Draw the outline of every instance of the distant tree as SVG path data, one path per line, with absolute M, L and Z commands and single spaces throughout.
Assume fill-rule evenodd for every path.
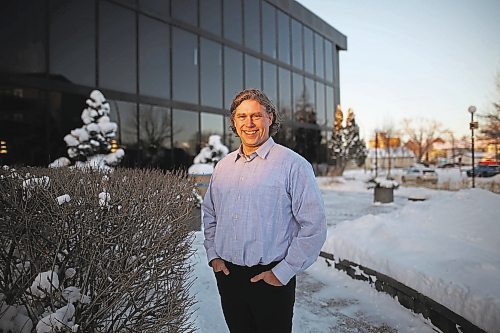
M 481 124 L 480 135 L 479 139 L 491 144 L 495 144 L 495 157 L 498 162 L 498 154 L 497 148 L 500 143 L 500 71 L 497 75 L 496 84 L 498 99 L 492 103 L 493 107 L 492 111 L 488 113 L 483 115 L 478 115 L 483 119 L 484 123 Z
M 354 112 L 349 108 L 345 126 L 343 126 L 343 113 L 339 105 L 336 110 L 335 117 L 334 129 L 330 146 L 330 154 L 334 167 L 330 173 L 332 175 L 342 175 L 348 161 L 354 160 L 358 166 L 363 165 L 367 156 L 367 151 L 365 143 L 359 136 L 359 126 L 356 124 Z
M 347 160 L 354 160 L 358 166 L 364 165 L 367 155 L 367 150 L 365 142 L 360 138 L 359 131 L 359 126 L 356 124 L 354 112 L 350 108 L 348 110 L 346 121 L 346 125 L 343 131 L 344 133 L 344 137 L 345 155 Z
M 428 161 L 428 154 L 432 149 L 433 145 L 439 137 L 439 136 L 442 131 L 440 123 L 436 121 L 422 118 L 414 119 L 407 119 L 403 119 L 403 132 L 407 137 L 407 142 L 405 146 L 409 149 L 412 150 L 417 158 L 417 162 L 421 162 Z

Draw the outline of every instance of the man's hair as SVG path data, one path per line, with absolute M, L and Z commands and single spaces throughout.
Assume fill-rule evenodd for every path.
M 273 114 L 273 119 L 269 131 L 270 136 L 275 135 L 278 131 L 281 125 L 281 118 L 275 106 L 271 100 L 261 91 L 257 89 L 253 88 L 249 88 L 244 90 L 237 94 L 233 101 L 231 105 L 230 112 L 230 126 L 233 132 L 238 136 L 234 123 L 235 111 L 242 102 L 246 100 L 252 100 L 256 101 L 260 104 L 265 108 L 267 114 Z

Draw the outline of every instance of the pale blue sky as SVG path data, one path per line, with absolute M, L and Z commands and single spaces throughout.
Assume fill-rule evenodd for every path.
M 441 122 L 444 128 L 450 129 L 458 136 L 470 133 L 468 125 L 470 118 L 467 108 L 474 104 L 482 113 L 491 111 L 491 104 L 497 94 L 495 87 L 496 72 L 500 72 L 500 0 L 303 0 L 298 1 L 348 37 L 348 50 L 340 53 L 340 80 L 342 109 L 353 108 L 364 138 L 368 138 L 376 128 L 383 128 L 391 124 L 397 128 L 401 128 L 401 121 L 404 117 L 415 119 L 420 117 Z

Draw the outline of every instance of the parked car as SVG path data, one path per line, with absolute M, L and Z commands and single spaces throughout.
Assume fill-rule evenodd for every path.
M 435 170 L 429 167 L 422 165 L 415 165 L 410 167 L 402 177 L 402 182 L 405 183 L 413 182 L 418 184 L 422 183 L 426 183 L 437 184 L 438 180 L 438 175 Z
M 476 177 L 490 177 L 495 176 L 495 175 L 500 173 L 500 165 L 498 164 L 478 164 L 474 169 L 474 173 Z M 467 176 L 472 177 L 472 169 L 466 170 Z

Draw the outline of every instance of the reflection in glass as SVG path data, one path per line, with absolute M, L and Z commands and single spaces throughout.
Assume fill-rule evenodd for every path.
M 292 18 L 292 63 L 295 68 L 303 69 L 303 55 L 302 30 L 302 24 Z
M 228 39 L 234 42 L 241 44 L 242 40 L 242 25 L 241 0 L 223 0 L 223 34 L 224 38 Z
M 135 13 L 131 10 L 106 2 L 100 2 L 99 21 L 99 86 L 102 87 L 125 92 L 132 93 L 136 93 L 136 40 Z M 112 20 L 108 19 L 113 16 Z
M 198 112 L 187 111 L 183 110 L 174 109 L 172 114 L 173 122 L 173 135 L 174 157 L 175 165 L 179 167 L 181 166 L 187 168 L 192 164 L 194 157 L 200 149 L 198 136 L 199 130 L 199 116 Z
M 138 142 L 137 110 L 136 103 L 114 100 L 108 100 L 110 107 L 110 120 L 118 124 L 117 137 L 118 143 L 125 151 L 125 157 L 121 164 L 124 166 L 136 166 L 140 158 L 140 152 Z
M 229 109 L 234 98 L 243 88 L 243 66 L 242 53 L 234 49 L 229 47 L 224 47 L 224 78 L 225 108 Z
M 39 1 L 21 0 L 19 1 L 3 1 L 0 16 L 1 27 L 0 32 L 0 45 L 2 45 L 2 49 L 0 53 L 0 70 L 6 72 L 35 73 L 46 72 L 45 34 L 47 22 L 45 20 L 46 16 L 40 13 L 45 13 L 46 1 Z
M 315 74 L 321 78 L 324 78 L 324 49 L 323 40 L 324 40 L 322 36 L 316 33 L 314 34 L 315 52 Z
M 201 37 L 200 44 L 200 63 L 201 95 L 201 104 L 218 108 L 222 108 L 222 49 L 220 44 Z
M 313 81 L 307 78 L 303 92 L 298 99 L 296 97 L 295 101 L 294 120 L 299 126 L 294 128 L 294 150 L 308 160 L 308 161 L 313 162 L 317 161 L 318 151 L 321 140 L 321 131 L 317 121 L 314 102 L 314 92 L 310 93 L 311 85 L 314 87 Z M 295 76 L 294 78 L 294 86 L 295 84 Z M 313 87 L 311 91 L 315 91 Z
M 325 85 L 319 82 L 316 82 L 316 105 L 317 121 L 320 126 L 326 125 L 325 124 L 326 119 L 325 104 Z
M 50 73 L 62 75 L 66 79 L 74 83 L 95 87 L 95 5 L 91 2 L 72 0 L 70 1 L 51 1 L 50 14 L 50 36 L 49 40 L 50 44 Z
M 278 102 L 277 79 L 277 69 L 276 65 L 263 61 L 263 90 L 266 95 L 271 99 L 273 103 L 277 106 Z
M 282 115 L 284 119 L 290 121 L 292 118 L 292 106 L 291 83 L 291 75 L 290 71 L 280 67 L 279 70 L 279 110 Z
M 188 102 L 198 104 L 198 61 L 197 36 L 184 30 L 173 27 L 172 30 L 172 71 L 173 93 L 173 99 L 179 101 Z
M 306 78 L 305 81 L 305 86 L 304 95 L 307 100 L 312 104 L 313 109 L 314 113 L 316 109 L 315 100 L 315 87 L 314 82 L 312 79 Z
M 302 98 L 304 90 L 304 77 L 299 74 L 293 72 L 292 77 L 293 82 L 292 80 L 293 86 L 292 84 L 293 90 L 293 95 L 294 107 L 298 103 L 301 98 Z
M 273 58 L 277 58 L 276 33 L 276 11 L 275 7 L 270 5 L 264 1 L 262 4 L 262 10 L 263 40 L 263 53 Z
M 218 36 L 221 36 L 222 26 L 222 20 L 221 16 L 222 12 L 221 5 L 221 0 L 203 0 L 199 2 L 200 12 L 200 27 L 204 30 L 208 31 Z
M 334 104 L 334 98 L 333 87 L 327 85 L 326 90 L 326 117 L 327 127 L 329 127 L 333 128 L 333 121 L 336 108 Z
M 252 56 L 245 54 L 245 88 L 254 88 L 261 89 L 261 71 L 260 67 L 261 63 L 261 60 Z
M 313 74 L 314 72 L 314 53 L 313 38 L 313 34 L 312 30 L 307 27 L 304 26 L 304 69 L 309 73 Z
M 170 98 L 170 79 L 169 26 L 163 23 L 139 14 L 139 76 L 140 80 L 139 85 L 139 90 L 141 94 L 164 98 Z
M 226 135 L 225 136 L 224 140 L 224 144 L 228 147 L 229 151 L 233 151 L 237 149 L 240 145 L 241 142 L 239 137 L 231 130 L 230 125 L 230 120 L 229 116 L 224 117 L 225 121 L 224 125 Z
M 333 60 L 334 62 L 333 53 L 332 42 L 325 40 L 325 79 L 330 82 L 333 82 Z
M 142 165 L 155 168 L 168 169 L 172 167 L 171 140 L 172 139 L 171 116 L 170 109 L 162 107 L 150 105 L 140 105 L 139 118 L 140 144 L 143 152 Z
M 201 114 L 201 140 L 200 138 L 201 143 L 201 147 L 204 147 L 208 142 L 209 136 L 214 135 L 219 135 L 222 139 L 224 130 L 223 123 L 223 115 L 214 114 L 203 112 Z
M 261 28 L 260 19 L 260 13 L 259 0 L 243 0 L 244 6 L 244 41 L 246 46 L 256 51 L 260 51 L 260 26 Z
M 282 11 L 278 10 L 278 56 L 280 60 L 290 65 L 290 20 L 289 16 Z
M 197 0 L 171 0 L 172 12 L 172 16 L 176 19 L 190 24 L 196 26 L 198 18 L 197 15 Z

